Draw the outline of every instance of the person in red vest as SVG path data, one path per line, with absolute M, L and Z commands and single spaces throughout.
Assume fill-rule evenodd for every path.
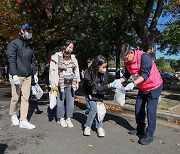
M 158 102 L 162 89 L 162 87 L 163 81 L 157 68 L 154 62 L 150 56 L 142 51 L 138 50 L 135 49 L 128 44 L 123 44 L 121 50 L 121 57 L 124 61 L 125 67 L 125 72 L 123 76 L 119 79 L 114 80 L 117 84 L 117 85 L 124 82 L 128 80 L 130 76 L 132 76 L 134 80 L 134 81 L 130 83 L 126 86 L 126 90 L 133 90 L 134 87 L 137 86 L 139 90 L 136 101 L 135 108 L 135 114 L 137 126 L 137 130 L 131 130 L 128 134 L 140 136 L 139 137 L 139 143 L 143 145 L 147 145 L 151 143 L 153 140 L 153 135 L 155 130 L 156 124 L 156 115 Z M 145 106 L 147 109 L 147 115 L 148 125 L 146 129 L 145 122 L 145 115 L 146 117 Z

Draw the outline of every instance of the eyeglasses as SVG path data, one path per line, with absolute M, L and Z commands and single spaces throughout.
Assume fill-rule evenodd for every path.
M 129 53 L 128 55 L 120 57 L 125 61 L 127 61 L 130 55 Z

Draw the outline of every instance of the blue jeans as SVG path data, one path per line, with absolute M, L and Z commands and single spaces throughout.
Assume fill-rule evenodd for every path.
M 138 94 L 135 106 L 136 121 L 137 125 L 137 134 L 146 134 L 146 136 L 154 137 L 153 136 L 155 130 L 156 124 L 156 116 L 157 108 L 159 97 L 161 93 L 162 90 L 162 86 L 161 86 L 157 88 L 148 92 L 145 92 L 139 91 Z M 145 115 L 146 117 L 145 106 L 147 109 L 147 114 L 148 126 L 146 130 L 145 129 Z M 147 107 L 146 105 L 147 102 Z
M 56 99 L 60 99 L 57 102 L 57 118 L 61 118 L 65 117 L 65 114 L 67 118 L 69 118 L 73 116 L 74 108 L 74 92 L 72 88 L 70 87 L 65 87 L 63 94 L 60 90 L 59 88 L 59 98 Z
M 86 127 L 90 127 L 90 129 L 95 118 L 96 126 L 97 129 L 101 127 L 102 129 L 103 125 L 103 119 L 102 121 L 98 121 L 97 114 L 97 106 L 96 101 L 89 101 L 90 109 L 90 111 L 87 117 L 86 124 L 85 125 Z
M 85 96 L 86 101 L 86 105 L 87 109 L 90 109 L 90 105 L 89 100 L 87 96 Z

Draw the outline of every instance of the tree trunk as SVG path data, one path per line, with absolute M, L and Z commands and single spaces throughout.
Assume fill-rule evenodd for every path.
M 45 44 L 46 52 L 46 61 L 48 61 L 51 57 L 51 56 L 54 52 L 55 46 L 54 48 L 53 44 L 49 43 L 47 44 Z
M 156 55 L 155 40 L 155 34 L 151 34 L 146 36 L 141 38 L 140 38 L 142 42 L 141 45 L 142 50 L 148 54 L 154 59 L 155 59 Z

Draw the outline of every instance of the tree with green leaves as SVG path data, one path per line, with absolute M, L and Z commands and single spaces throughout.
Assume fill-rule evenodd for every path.
M 115 4 L 115 7 L 119 5 L 124 8 L 124 10 L 128 17 L 131 22 L 131 24 L 135 31 L 139 39 L 137 42 L 142 49 L 146 52 L 151 54 L 151 55 L 155 56 L 156 49 L 155 51 L 156 44 L 160 42 L 159 46 L 160 45 L 162 50 L 168 47 L 171 49 L 167 51 L 170 54 L 176 54 L 180 52 L 178 48 L 179 46 L 178 40 L 179 36 L 180 27 L 179 26 L 179 21 L 177 21 L 179 16 L 179 10 L 180 4 L 178 0 L 167 0 L 169 1 L 163 0 L 130 0 L 124 1 L 118 0 L 111 0 L 111 2 Z M 167 15 L 167 11 L 170 13 L 175 20 L 169 21 L 160 26 L 165 26 L 166 28 L 163 32 L 159 30 L 159 26 L 160 17 L 165 19 Z M 167 35 L 171 33 L 171 34 L 168 38 Z M 167 27 L 164 25 L 168 23 Z M 174 33 L 175 29 L 177 31 Z M 162 47 L 161 45 L 162 42 Z
M 175 23 L 178 22 L 170 23 L 164 31 L 161 34 L 158 29 L 158 22 L 160 17 L 164 12 L 166 10 L 173 15 L 172 11 L 180 5 L 174 0 L 170 0 L 166 2 L 163 0 L 130 0 L 126 1 L 118 0 L 66 0 L 59 1 L 53 0 L 15 0 L 17 1 L 5 0 L 0 6 L 0 22 L 2 23 L 0 26 L 0 39 L 2 40 L 0 50 L 3 51 L 3 56 L 4 58 L 6 47 L 8 42 L 18 36 L 18 32 L 20 29 L 20 25 L 25 22 L 30 22 L 33 26 L 33 37 L 36 51 L 36 56 L 40 64 L 46 62 L 54 52 L 60 50 L 64 40 L 71 39 L 76 41 L 75 46 L 75 51 L 81 67 L 86 67 L 84 64 L 87 58 L 95 56 L 99 54 L 105 55 L 109 59 L 115 59 L 117 56 L 116 63 L 117 67 L 119 67 L 119 54 L 121 44 L 127 42 L 135 46 L 140 45 L 145 52 L 155 52 L 154 48 L 156 43 L 160 44 L 162 50 L 168 47 L 172 47 L 169 54 L 175 54 L 178 42 L 179 25 Z M 173 33 L 173 25 L 176 32 L 177 33 Z M 171 33 L 174 35 L 169 35 Z
M 134 35 L 132 35 L 132 30 L 129 22 L 124 14 L 116 11 L 110 6 L 107 7 L 98 1 L 89 1 L 71 0 L 73 1 L 65 0 L 61 1 L 47 0 L 43 1 L 39 0 L 22 0 L 18 3 L 9 1 L 3 2 L 3 9 L 2 20 L 8 9 L 18 16 L 18 19 L 8 18 L 7 22 L 3 22 L 2 29 L 7 29 L 8 25 L 10 30 L 17 33 L 20 29 L 20 25 L 25 22 L 30 22 L 33 26 L 33 39 L 37 53 L 36 56 L 40 63 L 47 60 L 52 54 L 54 52 L 59 50 L 64 40 L 71 39 L 76 41 L 75 46 L 76 53 L 78 57 L 80 65 L 83 67 L 85 67 L 84 63 L 87 58 L 95 56 L 99 54 L 105 55 L 109 59 L 115 57 L 116 52 L 118 49 L 118 45 L 123 42 L 124 39 L 134 42 L 136 40 Z M 8 35 L 2 35 L 9 41 L 10 39 L 11 33 L 5 33 Z
M 180 65 L 178 64 L 178 60 L 171 60 L 170 63 L 171 68 L 176 72 L 180 71 Z M 179 59 L 179 61 L 180 61 L 180 60 Z

